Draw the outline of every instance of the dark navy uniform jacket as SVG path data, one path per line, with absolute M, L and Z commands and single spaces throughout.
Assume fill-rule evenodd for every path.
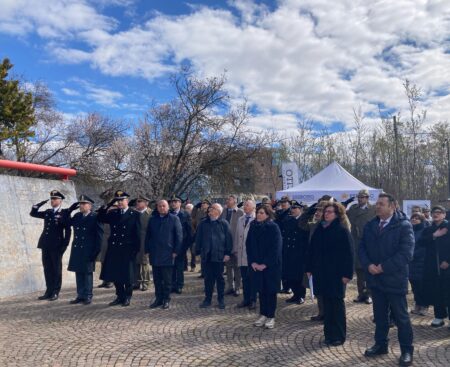
M 94 272 L 95 270 L 95 260 L 101 248 L 103 233 L 103 226 L 97 219 L 97 214 L 92 212 L 85 216 L 80 212 L 68 219 L 74 230 L 74 234 L 68 268 L 69 271 L 85 273 Z
M 101 280 L 125 283 L 133 283 L 133 269 L 136 256 L 140 249 L 140 213 L 130 208 L 122 215 L 120 209 L 113 209 L 107 213 L 106 208 L 101 208 L 98 212 L 98 220 L 103 223 L 110 224 L 110 235 L 108 239 L 108 245 L 102 267 L 100 278 Z
M 71 228 L 69 223 L 67 223 L 67 209 L 58 209 L 55 213 L 53 209 L 48 209 L 44 211 L 39 211 L 39 207 L 33 206 L 30 215 L 35 218 L 44 219 L 44 227 L 38 243 L 38 248 L 45 250 L 54 250 L 63 253 L 66 249 L 69 243 L 71 234 Z

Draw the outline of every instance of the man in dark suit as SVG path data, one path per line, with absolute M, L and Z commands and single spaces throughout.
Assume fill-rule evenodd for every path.
M 155 299 L 149 308 L 155 308 L 160 306 L 164 309 L 168 309 L 170 301 L 170 292 L 172 288 L 172 276 L 174 259 L 181 254 L 183 235 L 182 226 L 178 216 L 169 213 L 169 203 L 165 200 L 159 200 L 157 204 L 157 213 L 151 216 L 148 224 L 145 245 L 146 253 L 149 253 L 150 264 L 152 265 L 153 278 L 155 289 Z
M 395 198 L 391 194 L 381 193 L 378 198 L 376 205 L 376 217 L 367 223 L 364 228 L 363 235 L 359 248 L 359 256 L 362 267 L 366 270 L 366 280 L 372 294 L 375 325 L 375 345 L 365 350 L 365 356 L 370 357 L 388 353 L 389 309 L 392 312 L 398 329 L 398 336 L 401 352 L 399 362 L 400 366 L 411 366 L 413 359 L 413 332 L 409 316 L 406 296 L 408 289 L 408 263 L 413 259 L 414 243 L 414 237 L 412 225 L 404 214 L 397 210 Z
M 100 251 L 103 234 L 103 226 L 97 219 L 97 214 L 92 211 L 92 204 L 95 202 L 86 195 L 81 195 L 78 201 L 71 206 L 68 210 L 68 221 L 74 230 L 74 234 L 68 268 L 68 271 L 72 271 L 76 273 L 77 296 L 74 300 L 70 301 L 71 304 L 83 303 L 85 305 L 92 303 L 93 291 L 93 273 L 95 270 L 95 260 Z M 80 211 L 70 218 L 70 213 L 79 207 Z
M 181 294 L 184 286 L 184 276 L 185 260 L 187 251 L 190 247 L 193 241 L 192 227 L 192 223 L 191 216 L 183 210 L 181 208 L 182 201 L 180 197 L 173 196 L 169 203 L 171 207 L 171 213 L 178 216 L 182 226 L 183 232 L 183 238 L 182 243 L 181 250 L 180 254 L 176 257 L 174 261 L 174 265 L 172 275 L 172 292 L 179 294 Z
M 39 211 L 39 208 L 49 201 L 45 200 L 33 206 L 30 215 L 35 218 L 44 219 L 44 228 L 39 240 L 38 246 L 42 251 L 42 260 L 46 285 L 46 290 L 43 296 L 38 297 L 41 300 L 47 300 L 52 301 L 57 300 L 60 292 L 62 281 L 62 257 L 70 241 L 71 231 L 70 225 L 65 220 L 67 209 L 61 209 L 62 200 L 65 198 L 63 194 L 56 190 L 50 192 L 50 204 L 52 208 L 44 211 Z
M 129 208 L 128 203 L 129 195 L 123 191 L 119 190 L 115 192 L 113 200 L 106 206 L 102 206 L 98 212 L 98 216 L 99 222 L 110 224 L 110 235 L 108 241 L 108 246 L 100 275 L 100 279 L 106 282 L 113 282 L 116 289 L 116 299 L 108 304 L 112 306 L 118 305 L 129 306 L 132 295 L 133 287 L 135 257 L 139 250 L 140 246 L 139 236 L 140 230 L 140 214 L 133 209 Z M 115 203 L 117 203 L 117 209 L 109 210 L 107 209 Z

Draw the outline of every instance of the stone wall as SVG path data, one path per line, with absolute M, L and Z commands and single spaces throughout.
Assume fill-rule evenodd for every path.
M 23 294 L 45 289 L 45 284 L 41 260 L 41 250 L 37 248 L 38 240 L 43 228 L 43 220 L 34 218 L 29 215 L 32 205 L 38 202 L 49 198 L 49 192 L 55 188 L 64 194 L 66 198 L 63 202 L 63 207 L 67 207 L 76 200 L 76 194 L 74 184 L 70 181 L 39 179 L 4 175 L 0 175 L 0 298 L 3 297 Z M 67 265 L 70 253 L 70 246 L 63 257 L 63 287 L 75 285 L 74 273 L 67 272 Z M 50 208 L 47 203 L 40 210 Z

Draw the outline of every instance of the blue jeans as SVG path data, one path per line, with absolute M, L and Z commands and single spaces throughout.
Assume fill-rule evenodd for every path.
M 93 297 L 93 274 L 92 272 L 88 273 L 84 273 L 76 272 L 77 297 L 84 300 L 89 299 Z
M 375 343 L 379 345 L 388 345 L 389 319 L 389 310 L 390 308 L 397 326 L 398 332 L 398 339 L 402 353 L 407 352 L 412 353 L 414 348 L 412 344 L 413 340 L 413 332 L 408 312 L 407 305 L 406 295 L 400 294 L 385 293 L 377 289 L 372 289 L 373 311 L 376 325 L 375 334 Z

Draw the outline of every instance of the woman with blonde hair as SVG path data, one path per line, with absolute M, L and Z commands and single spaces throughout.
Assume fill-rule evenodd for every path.
M 344 301 L 346 285 L 353 277 L 353 254 L 352 239 L 350 233 L 350 223 L 346 214 L 345 208 L 341 203 L 331 202 L 324 205 L 322 220 L 312 235 L 310 248 L 306 267 L 308 276 L 313 275 L 314 293 L 323 298 L 324 318 L 324 328 L 325 344 L 332 346 L 338 346 L 344 344 L 346 337 L 346 314 Z

